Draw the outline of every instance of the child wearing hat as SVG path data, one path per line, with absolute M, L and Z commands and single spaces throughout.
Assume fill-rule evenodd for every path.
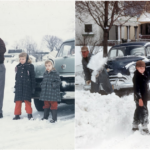
M 136 70 L 134 74 L 133 81 L 134 95 L 134 99 L 136 104 L 136 108 L 134 113 L 133 126 L 132 130 L 134 131 L 139 130 L 138 124 L 142 124 L 142 133 L 144 133 L 148 134 L 149 132 L 148 128 L 147 126 L 149 122 L 148 119 L 148 113 L 147 102 L 148 98 L 149 80 L 149 74 L 145 69 L 146 66 L 144 61 L 139 60 L 141 61 L 137 61 L 136 66 Z
M 33 119 L 32 115 L 31 100 L 32 94 L 34 94 L 35 88 L 35 78 L 34 67 L 31 63 L 31 61 L 27 53 L 21 53 L 19 56 L 19 61 L 20 63 L 16 66 L 15 71 L 16 71 L 16 75 L 15 80 L 16 80 L 15 85 L 15 103 L 15 112 L 14 110 L 15 118 L 14 116 L 13 120 L 17 120 L 20 119 L 21 111 L 22 102 L 25 102 L 25 109 L 28 115 L 28 117 L 29 121 L 32 117 Z
M 46 70 L 43 76 L 43 80 L 41 84 L 41 89 L 40 100 L 45 102 L 43 107 L 44 111 L 44 115 L 42 119 L 42 120 L 46 119 L 46 120 L 48 119 L 50 110 L 51 110 L 52 118 L 53 119 L 49 121 L 52 123 L 55 123 L 57 120 L 57 110 L 58 102 L 62 101 L 61 100 L 60 93 L 60 86 L 61 82 L 60 77 L 57 71 L 55 70 L 54 66 L 54 62 L 52 59 L 45 61 L 45 66 Z

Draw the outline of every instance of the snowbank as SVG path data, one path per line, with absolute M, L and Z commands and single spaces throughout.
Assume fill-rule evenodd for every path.
M 43 112 L 38 112 L 35 107 L 33 100 L 32 102 L 33 116 L 35 120 L 30 120 L 30 122 L 27 118 L 27 115 L 25 111 L 25 106 L 23 102 L 22 107 L 22 111 L 21 120 L 19 120 L 15 121 L 11 119 L 14 117 L 14 110 L 15 106 L 14 99 L 14 92 L 13 94 L 15 79 L 15 67 L 18 63 L 16 62 L 12 64 L 7 63 L 6 65 L 5 63 L 6 69 L 6 78 L 5 91 L 3 108 L 4 118 L 0 120 L 0 149 L 19 149 L 23 148 L 28 149 L 73 149 L 74 147 L 74 106 L 70 105 L 63 104 L 59 104 L 58 109 L 58 122 L 55 124 L 48 123 L 51 117 L 51 114 L 48 121 L 40 121 L 43 116 Z
M 133 100 L 133 95 L 127 96 L 120 98 L 113 93 L 113 94 L 109 95 L 105 95 L 103 96 L 97 93 L 92 94 L 88 91 L 78 90 L 76 92 L 76 106 L 75 104 L 76 110 L 76 148 L 90 148 L 94 149 L 94 148 L 98 149 L 103 148 L 117 148 L 121 149 L 126 148 L 126 149 L 130 148 L 150 148 L 149 137 L 150 136 L 145 136 L 141 135 L 138 131 L 134 133 L 131 131 L 132 127 L 133 115 L 135 108 L 135 104 Z M 150 110 L 150 106 L 148 103 L 148 107 Z

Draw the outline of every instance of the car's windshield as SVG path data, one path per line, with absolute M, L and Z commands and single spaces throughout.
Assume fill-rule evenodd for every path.
M 75 54 L 75 49 L 74 42 L 68 42 L 64 43 L 61 47 L 57 57 L 71 56 Z
M 109 58 L 121 57 L 128 56 L 133 56 L 131 55 L 138 56 L 145 56 L 145 51 L 143 46 L 128 46 L 126 47 L 122 47 L 112 48 L 109 53 Z

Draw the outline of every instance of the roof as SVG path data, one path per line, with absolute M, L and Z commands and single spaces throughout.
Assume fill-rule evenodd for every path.
M 146 44 L 150 44 L 150 42 L 142 41 L 144 42 L 141 41 L 139 42 L 130 42 L 117 45 L 113 46 L 114 47 L 128 46 L 137 45 L 145 46 Z

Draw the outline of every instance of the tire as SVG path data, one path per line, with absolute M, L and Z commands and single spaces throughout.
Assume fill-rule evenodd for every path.
M 39 100 L 40 99 L 34 99 L 34 103 L 37 110 L 38 111 L 44 111 L 43 106 L 44 106 L 44 102 Z

